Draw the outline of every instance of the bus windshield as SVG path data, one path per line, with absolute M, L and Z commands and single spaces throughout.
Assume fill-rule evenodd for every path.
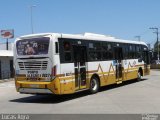
M 46 37 L 41 37 L 43 38 L 39 38 L 25 39 L 17 41 L 16 46 L 17 50 L 17 54 L 20 56 L 27 55 L 43 55 L 48 54 L 49 44 L 49 42 L 50 38 Z

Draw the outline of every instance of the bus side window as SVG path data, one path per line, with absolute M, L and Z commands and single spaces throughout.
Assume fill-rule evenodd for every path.
M 137 56 L 136 56 L 139 60 L 141 58 L 142 60 L 142 52 L 140 44 L 139 46 L 138 44 L 136 50 Z
M 59 51 L 58 42 L 55 42 L 55 53 L 59 53 Z
M 113 59 L 113 47 L 112 43 L 108 43 L 107 47 L 108 55 L 108 59 L 111 60 Z
M 134 44 L 132 46 L 132 59 L 135 59 L 136 57 L 136 48 Z
M 105 42 L 103 42 L 102 45 L 102 60 L 107 60 L 108 58 L 107 43 Z
M 129 52 L 128 56 L 129 54 L 129 59 L 133 59 L 133 45 L 131 44 L 129 44 Z
M 71 46 L 70 42 L 65 41 L 63 42 L 64 52 L 64 57 L 66 62 L 71 62 L 72 58 L 71 60 Z
M 127 59 L 128 55 L 128 51 L 127 44 L 123 44 L 123 59 Z
M 99 42 L 93 42 L 89 43 L 89 60 L 92 61 L 98 61 L 102 60 L 102 58 L 101 51 L 102 53 L 101 48 L 101 43 Z

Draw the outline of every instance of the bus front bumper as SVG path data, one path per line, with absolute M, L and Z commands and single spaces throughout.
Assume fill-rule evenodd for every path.
M 17 92 L 29 94 L 29 93 L 32 94 L 60 94 L 60 89 L 58 88 L 60 88 L 56 81 L 57 81 L 59 80 L 55 80 L 51 82 L 39 82 L 23 81 L 16 81 L 18 80 L 15 81 Z
M 37 89 L 33 88 L 19 88 L 19 92 L 22 93 L 36 94 L 54 94 L 48 89 L 41 89 L 35 88 Z

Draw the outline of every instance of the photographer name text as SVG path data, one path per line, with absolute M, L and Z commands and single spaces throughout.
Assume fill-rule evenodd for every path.
M 1 119 L 4 120 L 29 120 L 30 118 L 30 116 L 25 114 L 1 114 Z

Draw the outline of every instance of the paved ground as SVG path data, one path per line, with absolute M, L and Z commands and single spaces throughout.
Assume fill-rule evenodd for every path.
M 142 80 L 144 81 L 137 82 L 131 81 L 118 86 L 113 85 L 102 88 L 100 92 L 96 94 L 91 95 L 86 92 L 79 93 L 72 95 L 63 96 L 39 95 L 38 96 L 34 95 L 20 94 L 16 92 L 14 85 L 14 81 L 8 82 L 0 83 L 0 113 L 33 113 L 31 114 L 38 113 L 47 113 L 45 114 L 52 113 L 60 113 L 58 114 L 67 113 L 65 114 L 86 113 L 84 114 L 91 113 L 95 114 L 98 113 L 103 113 L 108 114 L 110 113 L 115 114 L 122 113 L 124 114 L 129 113 L 133 114 L 134 113 L 160 113 L 160 70 L 152 70 L 151 75 L 147 76 Z
M 14 81 L 14 78 L 11 78 L 7 79 L 2 79 L 4 80 L 0 79 L 0 83 L 9 82 L 10 81 Z

